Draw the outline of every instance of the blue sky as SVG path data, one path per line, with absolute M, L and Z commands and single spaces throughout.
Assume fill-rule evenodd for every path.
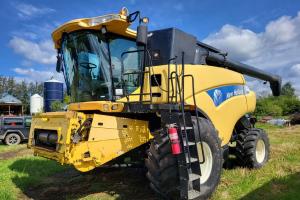
M 188 0 L 184 1 L 166 0 L 155 1 L 147 0 L 90 0 L 86 1 L 66 0 L 55 1 L 47 0 L 9 1 L 2 0 L 0 4 L 0 23 L 1 27 L 0 48 L 0 75 L 15 76 L 19 80 L 36 80 L 41 81 L 49 79 L 53 75 L 61 79 L 61 76 L 54 74 L 55 64 L 55 53 L 50 35 L 53 30 L 62 23 L 75 18 L 90 17 L 111 13 L 118 13 L 121 7 L 126 6 L 130 12 L 140 10 L 144 16 L 148 16 L 150 19 L 149 30 L 171 27 L 177 27 L 198 37 L 198 39 L 228 51 L 232 57 L 270 72 L 279 73 L 287 81 L 291 81 L 295 86 L 300 94 L 300 69 L 300 1 L 294 0 L 267 0 L 263 1 L 255 0 L 248 1 L 232 0 L 225 1 L 207 0 Z M 249 85 L 256 88 L 261 82 L 250 80 Z M 259 87 L 262 93 L 264 87 Z

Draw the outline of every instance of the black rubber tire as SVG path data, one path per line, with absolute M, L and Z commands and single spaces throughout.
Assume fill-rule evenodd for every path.
M 161 131 L 160 134 L 155 135 L 153 140 L 150 145 L 150 147 L 147 151 L 148 158 L 144 161 L 148 171 L 146 175 L 150 182 L 150 187 L 159 194 L 165 199 L 180 199 L 180 192 L 177 188 L 179 187 L 179 181 L 178 166 L 176 157 L 171 153 L 171 148 L 169 139 L 167 133 Z M 206 142 L 209 146 L 211 150 L 213 158 L 213 162 L 212 171 L 208 180 L 204 183 L 200 185 L 201 189 L 201 194 L 199 199 L 205 199 L 209 198 L 216 188 L 220 181 L 220 177 L 222 169 L 223 160 L 222 156 L 221 143 L 218 137 L 215 129 L 211 123 L 207 119 L 203 118 L 199 118 L 201 133 L 202 141 Z M 196 117 L 192 118 L 195 130 L 197 131 Z M 196 140 L 199 141 L 199 137 L 196 137 Z
M 21 139 L 20 135 L 19 135 L 16 133 L 8 133 L 5 138 L 4 141 L 5 144 L 10 146 L 11 145 L 17 145 L 21 143 Z
M 248 130 L 246 129 L 239 133 L 237 138 L 236 145 L 236 155 L 238 162 L 239 165 L 250 168 L 260 168 L 266 164 L 269 158 L 270 151 L 270 147 L 268 135 L 266 134 L 264 130 L 256 128 L 252 128 Z M 263 161 L 259 163 L 257 160 L 256 155 L 256 151 L 257 143 L 260 139 L 264 141 L 265 147 L 265 156 Z

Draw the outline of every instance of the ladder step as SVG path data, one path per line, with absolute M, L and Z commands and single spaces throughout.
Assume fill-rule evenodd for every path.
M 184 127 L 186 128 L 182 127 L 181 126 L 181 130 L 192 130 L 194 128 L 192 127 Z
M 200 179 L 200 175 L 194 173 L 190 173 L 192 174 L 189 174 L 189 181 L 193 181 L 199 179 Z
M 195 162 L 199 162 L 198 159 L 199 158 L 191 157 L 190 158 L 191 163 Z M 187 155 L 186 158 L 186 162 L 189 163 L 189 160 Z
M 188 146 L 192 146 L 197 144 L 194 142 L 188 141 Z M 185 139 L 183 142 L 184 146 L 187 146 L 186 143 Z
M 192 190 L 188 191 L 188 199 L 191 200 L 196 198 L 200 196 L 200 192 L 195 190 Z

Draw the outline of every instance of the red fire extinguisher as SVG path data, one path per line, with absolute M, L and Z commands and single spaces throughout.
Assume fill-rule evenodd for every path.
M 171 144 L 172 153 L 173 155 L 177 155 L 181 153 L 182 152 L 181 149 L 180 142 L 177 130 L 177 128 L 172 125 L 173 126 L 169 126 L 168 131 L 169 136 Z

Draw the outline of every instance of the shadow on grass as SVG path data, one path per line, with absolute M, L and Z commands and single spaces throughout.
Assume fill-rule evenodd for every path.
M 234 169 L 243 167 L 245 166 L 241 165 L 236 157 L 232 155 L 230 155 L 227 159 L 223 165 L 223 168 L 229 170 L 234 170 Z
M 11 164 L 10 169 L 21 173 L 24 175 L 19 175 L 12 178 L 12 180 L 17 187 L 21 189 L 24 195 L 24 198 L 47 200 L 58 199 L 76 199 L 88 196 L 92 199 L 146 199 L 150 200 L 157 199 L 154 195 L 152 190 L 148 186 L 148 182 L 145 177 L 143 170 L 130 168 L 124 169 L 104 169 L 100 168 L 87 173 L 81 173 L 70 167 L 62 166 L 51 160 L 29 159 L 20 159 Z
M 300 197 L 300 172 L 298 172 L 291 175 L 281 178 L 273 179 L 269 182 L 265 184 L 261 187 L 251 192 L 244 196 L 241 200 L 251 200 L 255 199 L 272 200 L 276 199 L 287 200 L 298 200 Z
M 50 160 L 43 160 L 34 158 L 30 159 L 22 158 L 11 164 L 9 168 L 20 173 L 11 179 L 16 186 L 22 190 L 24 196 L 17 196 L 22 199 L 30 199 L 49 200 L 55 199 L 59 200 L 66 199 L 77 199 L 87 197 L 91 199 L 123 199 L 138 200 L 136 199 L 151 200 L 158 199 L 153 193 L 153 191 L 148 187 L 148 183 L 141 169 L 99 169 L 86 173 L 81 173 L 70 167 L 61 166 L 55 162 Z M 267 200 L 279 199 L 294 200 L 299 199 L 300 193 L 300 171 L 289 176 L 272 180 L 261 187 L 245 195 L 242 200 L 262 199 Z

